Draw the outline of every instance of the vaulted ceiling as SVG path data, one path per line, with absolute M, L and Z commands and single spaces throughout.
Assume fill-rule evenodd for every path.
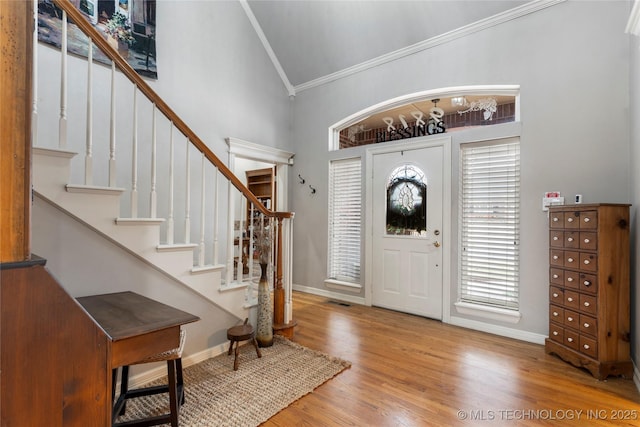
M 285 75 L 293 88 L 377 59 L 381 57 L 505 12 L 531 2 L 514 0 L 345 0 L 249 0 L 243 4 L 249 15 L 253 14 L 258 25 L 257 31 L 264 34 L 263 42 L 270 46 Z

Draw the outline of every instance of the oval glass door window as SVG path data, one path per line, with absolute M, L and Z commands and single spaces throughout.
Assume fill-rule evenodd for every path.
M 393 235 L 416 236 L 414 237 L 426 236 L 426 228 L 427 220 L 426 216 L 427 196 L 427 185 L 423 171 L 414 165 L 406 164 L 393 170 L 388 179 L 386 191 L 387 195 L 386 218 L 386 235 Z

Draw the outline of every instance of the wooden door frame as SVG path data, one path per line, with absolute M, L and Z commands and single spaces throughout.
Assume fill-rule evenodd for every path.
M 262 145 L 231 137 L 225 139 L 229 148 L 229 167 L 235 174 L 235 158 L 241 158 L 258 161 L 266 163 L 272 163 L 276 168 L 276 180 L 275 184 L 277 193 L 276 202 L 272 209 L 278 211 L 288 211 L 288 207 L 289 203 L 288 198 L 289 166 L 293 166 L 294 153 L 279 149 Z
M 365 187 L 365 224 L 364 228 L 365 244 L 365 278 L 364 282 L 365 294 L 365 305 L 372 306 L 372 269 L 373 247 L 373 190 L 372 186 L 373 174 L 373 155 L 383 154 L 405 150 L 411 150 L 443 146 L 443 176 L 442 188 L 443 194 L 442 207 L 443 211 L 442 222 L 442 273 L 442 321 L 448 324 L 450 315 L 451 265 L 451 260 L 453 245 L 452 237 L 451 204 L 452 167 L 451 160 L 452 141 L 449 135 L 443 136 L 434 136 L 415 138 L 408 142 L 395 142 L 373 146 L 366 150 L 365 159 L 365 166 L 366 174 L 364 183 Z

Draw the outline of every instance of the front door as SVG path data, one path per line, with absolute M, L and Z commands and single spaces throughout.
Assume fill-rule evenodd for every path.
M 441 144 L 429 147 L 390 152 L 373 155 L 372 195 L 373 199 L 372 235 L 372 305 L 442 320 L 443 276 L 443 170 L 444 148 Z

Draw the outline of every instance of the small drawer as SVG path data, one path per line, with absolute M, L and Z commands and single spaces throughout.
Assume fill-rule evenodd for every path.
M 564 292 L 561 288 L 554 286 L 550 286 L 549 291 L 550 289 L 549 296 L 550 303 L 555 304 L 562 305 L 564 301 Z
M 580 273 L 579 278 L 579 289 L 582 291 L 588 292 L 593 294 L 597 293 L 597 277 L 592 274 Z
M 574 271 L 570 271 L 566 270 L 568 271 L 564 271 L 564 285 L 566 288 L 575 289 L 579 289 L 580 283 L 579 272 Z
M 597 234 L 594 232 L 589 232 L 581 231 L 579 234 L 579 245 L 580 249 L 589 250 L 597 250 Z
M 555 249 L 551 249 L 550 251 L 550 255 L 549 260 L 551 266 L 556 266 L 560 267 L 564 266 L 564 251 Z
M 578 249 L 580 246 L 580 233 L 575 231 L 568 231 L 563 233 L 564 235 L 564 246 L 565 248 L 574 249 Z
M 585 211 L 580 213 L 579 229 L 590 229 L 594 230 L 597 229 L 597 224 L 598 220 L 597 211 Z
M 593 358 L 597 358 L 597 342 L 595 339 L 582 335 L 581 334 L 579 341 L 580 342 L 579 351 Z
M 563 231 L 555 230 L 550 230 L 549 237 L 549 243 L 550 247 L 553 247 L 562 248 L 564 244 L 564 233 Z
M 569 347 L 575 350 L 578 350 L 580 345 L 579 338 L 579 334 L 576 332 L 565 329 L 564 334 L 564 344 Z
M 580 253 L 579 256 L 580 260 L 579 265 L 580 263 L 580 269 L 584 271 L 597 271 L 597 256 L 592 253 Z
M 580 227 L 580 212 L 578 211 L 576 212 L 565 212 L 564 219 L 564 227 L 568 229 L 579 229 Z
M 580 310 L 584 312 L 589 314 L 596 315 L 597 311 L 596 298 L 592 295 L 580 294 Z
M 564 251 L 564 266 L 568 268 L 573 268 L 577 269 L 579 265 L 580 261 L 580 256 L 582 255 L 578 252 L 574 251 Z
M 560 228 L 560 229 L 564 227 L 564 213 L 562 212 L 551 212 L 550 215 L 549 220 L 549 224 L 550 228 Z
M 550 268 L 550 280 L 551 284 L 564 285 L 564 275 L 565 271 L 561 269 L 554 268 Z
M 577 331 L 578 330 L 580 329 L 580 323 L 579 325 L 580 319 L 580 314 L 577 312 L 572 311 L 565 309 L 564 312 L 564 326 L 567 327 L 571 328 Z
M 564 309 L 558 306 L 554 305 L 550 305 L 549 312 L 549 319 L 556 322 L 560 324 L 564 324 Z
M 554 341 L 564 344 L 564 328 L 552 322 L 550 322 L 549 327 L 549 338 Z
M 564 307 L 576 310 L 579 310 L 580 304 L 580 294 L 577 292 L 566 290 L 564 293 Z
M 595 337 L 597 336 L 597 322 L 596 318 L 589 316 L 581 314 L 580 317 L 580 329 L 581 333 L 589 335 Z

